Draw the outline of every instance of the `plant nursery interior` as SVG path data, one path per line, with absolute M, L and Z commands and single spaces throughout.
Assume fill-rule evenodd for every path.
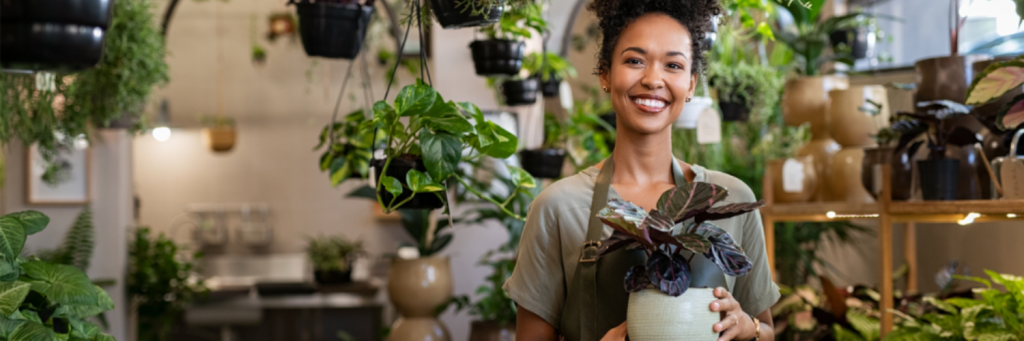
M 247 341 L 786 340 L 1024 340 L 1024 7 L 1022 0 L 5 0 L 0 1 L 0 340 Z

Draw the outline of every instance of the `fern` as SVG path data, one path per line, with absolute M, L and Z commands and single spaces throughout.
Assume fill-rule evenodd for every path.
M 94 228 L 92 220 L 92 212 L 91 207 L 87 205 L 80 213 L 71 227 L 66 234 L 62 244 L 51 257 L 53 262 L 60 264 L 72 265 L 84 271 L 87 271 L 94 247 L 95 242 L 94 237 Z

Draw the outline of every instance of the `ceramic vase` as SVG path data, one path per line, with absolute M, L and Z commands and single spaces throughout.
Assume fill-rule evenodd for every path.
M 833 158 L 829 171 L 830 176 L 827 182 L 836 201 L 841 201 L 849 203 L 869 203 L 874 202 L 874 198 L 867 191 L 862 184 L 862 171 L 865 153 L 863 147 L 854 147 L 841 149 Z
M 791 203 L 806 202 L 813 198 L 817 190 L 818 183 L 813 156 L 803 156 L 805 157 L 794 158 L 783 160 L 769 160 L 769 166 L 772 176 L 772 189 L 773 201 L 777 203 Z M 786 177 L 787 171 L 796 172 L 790 177 Z M 789 167 L 785 166 L 789 163 Z
M 446 257 L 424 257 L 415 259 L 394 259 L 391 264 L 388 286 L 388 294 L 400 317 L 392 326 L 387 341 L 450 341 L 450 334 L 445 326 L 436 318 L 435 309 L 440 305 L 449 301 L 453 294 L 453 281 L 450 268 L 450 259 Z
M 630 341 L 666 341 L 670 340 L 707 341 L 716 341 L 720 334 L 713 332 L 713 325 L 720 321 L 720 314 L 709 310 L 710 303 L 716 299 L 713 294 L 713 289 L 707 288 L 689 288 L 684 294 L 677 297 L 670 296 L 656 289 L 647 289 L 636 292 L 630 294 L 627 312 L 627 326 Z
M 814 168 L 818 184 L 816 192 L 811 201 L 828 201 L 835 200 L 826 182 L 832 176 L 828 173 L 833 157 L 841 148 L 835 141 L 829 138 L 818 138 L 810 141 L 797 151 L 797 157 L 812 156 L 814 161 Z
M 914 98 L 915 103 L 919 102 L 941 100 L 949 100 L 959 103 L 963 103 L 966 97 L 966 92 L 973 78 L 973 63 L 991 59 L 988 55 L 956 55 L 918 60 L 915 64 L 915 82 L 917 86 Z
M 472 321 L 469 341 L 515 341 L 515 324 L 511 323 L 503 325 L 493 321 Z
M 889 126 L 890 112 L 886 89 L 879 85 L 870 85 L 866 86 L 853 86 L 843 90 L 833 90 L 829 92 L 829 103 L 827 111 L 827 125 L 830 136 L 843 147 L 863 147 L 875 145 L 875 141 L 871 136 L 877 134 L 881 128 Z M 876 107 L 875 103 L 881 107 Z
M 893 167 L 892 163 L 893 155 L 895 151 L 893 147 L 869 147 L 864 149 L 864 157 L 862 163 L 861 176 L 862 186 L 873 198 L 877 200 L 882 190 L 883 185 L 882 168 L 886 165 Z M 891 185 L 897 185 L 897 180 L 894 172 L 890 177 L 892 177 Z
M 818 76 L 816 77 L 803 77 L 792 79 L 786 82 L 781 103 L 784 123 L 789 126 L 799 126 L 804 123 L 810 123 L 813 139 L 827 138 L 827 123 L 826 112 L 829 92 L 836 89 L 844 89 L 848 87 L 848 79 L 844 76 Z

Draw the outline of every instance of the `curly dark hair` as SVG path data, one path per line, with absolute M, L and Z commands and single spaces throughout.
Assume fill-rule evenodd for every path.
M 641 16 L 651 12 L 663 13 L 673 18 L 688 29 L 693 43 L 692 48 L 692 73 L 703 72 L 705 64 L 705 51 L 707 47 L 702 43 L 707 32 L 712 29 L 711 24 L 712 17 L 719 15 L 723 11 L 717 0 L 595 0 L 588 5 L 588 9 L 595 12 L 599 20 L 599 25 L 602 35 L 602 40 L 598 54 L 598 64 L 594 74 L 601 74 L 609 70 L 614 48 L 624 28 Z

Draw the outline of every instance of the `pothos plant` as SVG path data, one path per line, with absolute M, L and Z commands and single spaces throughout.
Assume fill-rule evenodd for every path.
M 324 127 L 319 138 L 319 143 L 313 150 L 318 150 L 327 145 L 319 161 L 321 171 L 329 172 L 330 180 L 333 187 L 354 176 L 364 179 L 367 175 L 371 156 L 371 149 L 373 141 L 373 129 L 371 120 L 366 119 L 363 110 L 357 110 L 345 116 L 343 121 L 335 122 Z
M 642 248 L 648 255 L 647 265 L 636 265 L 627 272 L 624 282 L 627 291 L 636 292 L 653 287 L 668 295 L 676 297 L 686 293 L 691 281 L 690 261 L 698 253 L 712 260 L 728 276 L 740 276 L 752 270 L 752 263 L 728 232 L 709 221 L 728 218 L 753 211 L 764 205 L 763 201 L 748 203 L 736 203 L 712 207 L 715 203 L 724 200 L 728 194 L 727 188 L 704 182 L 695 182 L 678 186 L 663 193 L 657 202 L 656 209 L 646 212 L 636 204 L 618 199 L 612 199 L 598 214 L 599 219 L 615 230 L 609 238 L 601 242 L 597 255 L 602 256 L 622 248 Z M 674 235 L 671 231 L 677 223 L 683 223 L 683 229 Z
M 447 179 L 454 179 L 476 194 L 501 207 L 501 202 L 482 195 L 466 182 L 456 171 L 460 162 L 474 160 L 487 156 L 499 159 L 507 158 L 514 154 L 518 146 L 517 137 L 493 122 L 486 120 L 481 110 L 469 102 L 457 103 L 444 100 L 440 94 L 420 80 L 414 84 L 403 87 L 392 105 L 384 101 L 379 101 L 374 105 L 373 126 L 386 136 L 385 147 L 386 158 L 376 180 L 377 198 L 385 213 L 392 212 L 411 200 L 413 195 L 398 202 L 398 197 L 408 190 L 414 195 L 430 194 L 442 197 Z M 387 169 L 395 159 L 422 160 L 427 172 L 425 173 L 412 169 L 406 175 L 405 182 L 387 175 Z M 536 186 L 535 180 L 525 171 L 517 167 L 508 167 L 515 185 L 510 195 Z M 382 194 L 385 190 L 392 195 L 392 200 L 384 202 Z
M 508 7 L 502 14 L 497 23 L 480 28 L 480 32 L 486 34 L 489 39 L 505 39 L 514 40 L 520 38 L 531 38 L 533 33 L 531 31 L 542 33 L 547 30 L 547 23 L 543 18 L 543 7 L 534 1 L 522 1 L 521 5 Z M 472 0 L 466 0 L 465 3 L 476 2 Z
M 538 52 L 533 52 L 525 57 L 523 63 L 523 68 L 526 69 L 531 76 L 538 77 L 545 82 L 553 77 L 557 80 L 563 80 L 576 77 L 577 73 L 574 67 L 563 58 L 554 53 L 548 52 L 544 53 Z
M 92 283 L 83 271 L 73 266 L 49 263 L 33 257 L 27 258 L 20 256 L 27 236 L 40 232 L 49 224 L 49 217 L 37 211 L 25 211 L 0 216 L 0 233 L 3 237 L 0 243 L 0 340 L 38 340 L 42 341 L 89 340 L 101 341 L 114 340 L 110 335 L 100 332 L 100 327 L 85 320 L 114 308 L 113 301 L 105 291 Z
M 975 78 L 968 90 L 966 101 L 966 105 L 982 105 L 997 100 L 1009 91 L 1020 88 L 1024 82 L 1024 54 L 1007 61 L 994 63 L 986 68 L 982 73 Z M 1024 94 L 1015 96 L 1015 97 L 997 112 L 996 124 L 999 129 L 1012 130 L 1024 123 Z M 1024 4 L 1018 6 L 1019 11 L 1024 8 Z

